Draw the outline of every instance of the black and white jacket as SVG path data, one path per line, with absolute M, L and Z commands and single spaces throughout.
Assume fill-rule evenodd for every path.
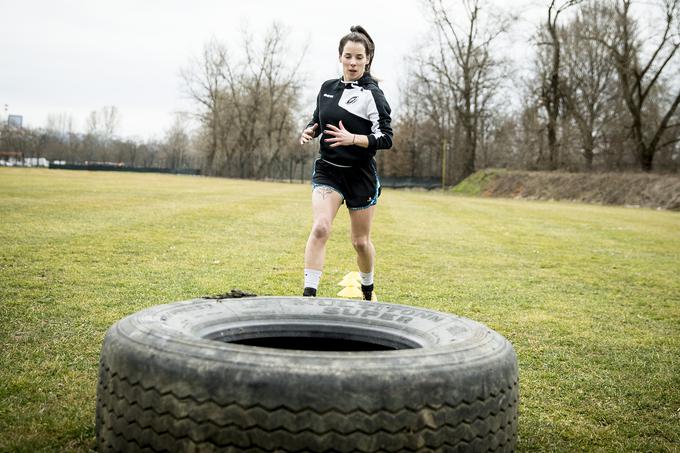
M 317 123 L 319 124 L 314 136 L 321 134 L 320 142 L 320 158 L 337 165 L 348 166 L 360 165 L 369 161 L 375 156 L 377 149 L 388 149 L 392 146 L 391 109 L 376 81 L 368 74 L 364 74 L 359 80 L 351 82 L 346 82 L 341 79 L 332 79 L 323 83 L 317 98 L 316 108 L 312 119 L 306 127 L 310 127 Z M 324 140 L 333 137 L 322 133 L 328 123 L 338 127 L 340 120 L 350 133 L 368 136 L 368 148 L 364 148 L 354 145 L 331 148 Z

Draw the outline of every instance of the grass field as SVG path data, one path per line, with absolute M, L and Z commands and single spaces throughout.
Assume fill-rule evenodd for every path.
M 472 198 L 434 192 L 385 190 L 380 200 L 373 238 L 379 254 L 376 274 L 377 294 L 381 300 L 440 310 L 479 320 L 512 341 L 519 358 L 521 391 L 518 451 L 680 451 L 680 213 L 576 204 Z M 265 295 L 298 295 L 302 286 L 302 255 L 310 223 L 309 186 L 182 176 L 27 169 L 0 169 L 0 451 L 86 451 L 94 447 L 94 419 L 98 356 L 105 329 L 124 316 L 152 305 L 225 292 L 235 287 Z M 347 212 L 343 207 L 335 223 L 319 295 L 334 296 L 341 288 L 335 284 L 355 266 L 349 237 Z

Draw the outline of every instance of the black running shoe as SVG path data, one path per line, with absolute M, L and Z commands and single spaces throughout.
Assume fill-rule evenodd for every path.
M 303 293 L 303 297 L 316 297 L 316 293 L 318 291 L 314 288 L 309 287 L 305 287 Z
M 363 285 L 362 283 L 361 288 L 362 292 L 365 300 L 369 301 L 372 300 L 372 296 L 374 288 L 374 284 L 368 285 Z

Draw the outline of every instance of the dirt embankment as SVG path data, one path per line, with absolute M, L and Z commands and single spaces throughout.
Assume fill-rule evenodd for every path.
M 680 176 L 637 173 L 577 173 L 483 170 L 472 175 L 455 187 L 453 191 L 465 194 L 492 197 L 504 197 L 546 200 L 564 200 L 603 204 L 680 210 Z

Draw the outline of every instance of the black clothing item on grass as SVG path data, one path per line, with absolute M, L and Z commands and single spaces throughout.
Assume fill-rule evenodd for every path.
M 314 288 L 309 287 L 305 287 L 303 293 L 303 297 L 316 297 L 316 293 L 318 291 Z
M 316 107 L 312 119 L 306 127 L 312 127 L 316 122 L 320 126 L 316 129 L 315 137 L 321 134 L 319 156 L 328 162 L 338 165 L 347 166 L 353 166 L 363 164 L 371 160 L 375 156 L 377 149 L 388 149 L 392 146 L 391 109 L 377 83 L 367 72 L 358 81 L 346 82 L 341 79 L 334 79 L 324 82 L 317 97 Z M 323 133 L 328 124 L 338 127 L 340 120 L 349 133 L 368 136 L 368 148 L 363 148 L 357 145 L 332 147 L 324 140 L 334 137 Z
M 355 210 L 365 209 L 376 204 L 381 191 L 375 160 L 372 159 L 363 164 L 352 167 L 339 167 L 321 159 L 316 159 L 314 166 L 314 172 L 312 178 L 313 188 L 322 187 L 329 187 L 342 195 L 344 201 L 347 205 L 348 209 Z

